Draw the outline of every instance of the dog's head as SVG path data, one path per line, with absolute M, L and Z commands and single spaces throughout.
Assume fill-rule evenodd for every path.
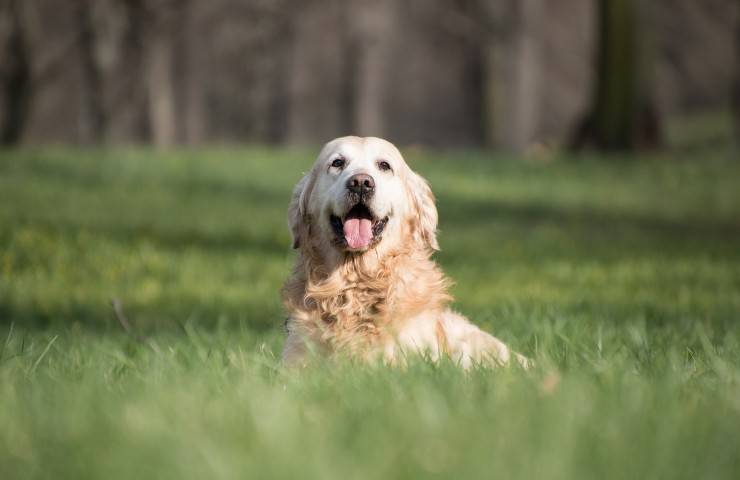
M 312 169 L 296 184 L 288 214 L 294 249 L 310 245 L 323 249 L 360 254 L 381 247 L 395 247 L 403 246 L 437 250 L 438 246 L 436 238 L 437 214 L 433 195 L 426 181 L 408 167 L 399 151 L 393 144 L 375 137 L 342 137 L 327 143 L 321 151 Z

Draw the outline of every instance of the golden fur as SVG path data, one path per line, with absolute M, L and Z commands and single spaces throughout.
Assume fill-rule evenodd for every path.
M 408 352 L 429 353 L 434 359 L 445 353 L 466 366 L 474 362 L 507 363 L 510 354 L 506 346 L 449 309 L 448 281 L 430 256 L 438 247 L 436 237 L 437 213 L 432 192 L 425 180 L 410 170 L 395 147 L 384 140 L 373 138 L 344 137 L 330 142 L 325 146 L 312 169 L 296 186 L 289 209 L 289 222 L 298 254 L 292 274 L 283 288 L 284 306 L 289 316 L 286 324 L 288 332 L 283 357 L 285 364 L 300 365 L 307 360 L 309 351 L 328 356 L 343 354 L 367 359 L 378 358 L 397 363 Z M 369 204 L 379 211 L 390 211 L 388 226 L 377 243 L 362 251 L 349 251 L 333 244 L 328 218 L 344 191 L 342 182 L 353 172 L 371 173 L 378 185 L 379 200 Z M 374 170 L 375 157 L 387 159 L 393 166 L 392 175 Z M 339 155 L 348 160 L 346 171 L 334 172 L 329 161 Z M 524 357 L 517 356 L 521 364 L 526 364 Z

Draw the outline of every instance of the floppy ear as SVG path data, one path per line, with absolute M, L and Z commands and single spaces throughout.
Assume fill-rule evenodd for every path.
M 414 236 L 425 245 L 433 250 L 439 250 L 439 246 L 436 237 L 436 233 L 438 221 L 438 215 L 435 203 L 435 198 L 427 181 L 418 174 L 411 172 L 411 191 L 413 207 L 412 212 L 417 218 L 417 227 Z
M 314 176 L 313 172 L 309 172 L 297 183 L 293 190 L 291 201 L 288 210 L 288 223 L 293 239 L 293 248 L 296 249 L 300 247 L 301 241 L 305 236 L 307 232 L 309 220 L 307 216 L 307 209 L 308 203 L 314 183 Z

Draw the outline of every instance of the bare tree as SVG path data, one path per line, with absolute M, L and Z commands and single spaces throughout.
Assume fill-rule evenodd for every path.
M 515 30 L 512 76 L 510 80 L 511 91 L 508 98 L 512 105 L 510 109 L 511 119 L 508 123 L 505 146 L 520 152 L 536 141 L 540 117 L 541 97 L 540 80 L 542 76 L 541 67 L 541 31 L 544 9 L 544 0 L 519 0 L 514 3 L 514 20 L 517 26 Z
M 32 75 L 29 48 L 25 33 L 22 6 L 22 0 L 8 0 L 0 14 L 7 17 L 7 24 L 8 32 L 4 55 L 7 59 L 0 68 L 0 82 L 4 103 L 2 123 L 0 123 L 0 143 L 4 145 L 14 145 L 21 140 L 26 123 L 31 96 L 31 79 Z
M 79 33 L 78 40 L 82 84 L 80 89 L 82 105 L 82 131 L 84 142 L 100 143 L 105 140 L 107 128 L 107 119 L 104 105 L 102 72 L 97 56 L 97 33 L 95 29 L 93 0 L 76 0 L 76 12 Z
M 205 119 L 206 115 L 203 97 L 203 79 L 205 72 L 201 63 L 202 59 L 198 54 L 200 38 L 195 32 L 197 22 L 195 5 L 188 3 L 181 14 L 180 27 L 176 33 L 177 57 L 181 60 L 180 71 L 182 87 L 181 113 L 180 140 L 188 145 L 197 145 L 203 141 L 206 133 Z
M 516 151 L 521 151 L 537 141 L 541 110 L 542 46 L 542 30 L 544 18 L 544 0 L 508 0 L 497 2 L 478 0 L 472 2 L 472 10 L 469 14 L 474 22 L 478 22 L 481 63 L 481 110 L 484 142 L 489 146 L 499 146 Z
M 284 142 L 287 136 L 289 111 L 291 107 L 289 90 L 290 86 L 290 70 L 292 51 L 291 46 L 295 40 L 294 35 L 294 26 L 300 12 L 300 4 L 294 0 L 285 0 L 275 3 L 276 8 L 273 12 L 271 17 L 273 24 L 275 53 L 269 74 L 270 92 L 269 108 L 266 116 L 267 122 L 266 139 L 273 143 Z
M 150 13 L 151 17 L 147 38 L 148 42 L 148 55 L 146 68 L 147 80 L 149 122 L 151 130 L 151 138 L 154 144 L 159 147 L 167 147 L 175 144 L 177 130 L 175 104 L 176 106 L 174 73 L 175 65 L 173 38 L 173 24 L 176 14 L 173 10 L 178 7 L 175 2 L 159 1 L 152 4 Z
M 737 142 L 740 142 L 740 20 L 738 20 L 736 28 L 735 67 L 736 70 L 733 90 L 733 106 L 735 122 L 735 138 Z
M 628 150 L 656 148 L 663 143 L 662 126 L 653 97 L 651 72 L 653 52 L 648 39 L 648 29 L 644 23 L 649 21 L 649 5 L 640 4 L 639 0 L 600 0 L 598 11 L 598 55 L 596 69 L 596 81 L 591 108 L 577 129 L 571 142 L 572 148 L 579 149 L 590 146 L 605 150 Z
M 346 53 L 345 64 L 349 73 L 346 79 L 349 84 L 347 88 L 351 98 L 347 98 L 347 105 L 351 106 L 351 124 L 354 131 L 362 135 L 384 136 L 384 123 L 385 113 L 383 108 L 387 74 L 387 61 L 390 45 L 388 41 L 389 31 L 392 27 L 394 2 L 390 0 L 382 0 L 374 2 L 356 1 L 345 2 L 346 14 L 346 24 L 350 30 L 349 48 Z

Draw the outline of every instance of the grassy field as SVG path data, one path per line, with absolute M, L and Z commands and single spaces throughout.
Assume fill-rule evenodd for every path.
M 405 370 L 329 364 L 292 376 L 278 370 L 282 317 L 278 292 L 293 260 L 284 216 L 291 186 L 312 161 L 315 151 L 254 149 L 166 153 L 137 150 L 32 150 L 0 153 L 0 478 L 109 478 L 319 478 L 323 479 L 454 478 L 739 478 L 740 456 L 740 164 L 719 151 L 643 158 L 555 158 L 528 162 L 471 152 L 408 152 L 410 164 L 430 180 L 438 197 L 442 249 L 437 258 L 455 282 L 456 308 L 537 361 L 536 369 L 461 372 L 452 365 L 415 362 Z M 126 334 L 112 314 L 109 301 L 118 297 L 141 342 Z

